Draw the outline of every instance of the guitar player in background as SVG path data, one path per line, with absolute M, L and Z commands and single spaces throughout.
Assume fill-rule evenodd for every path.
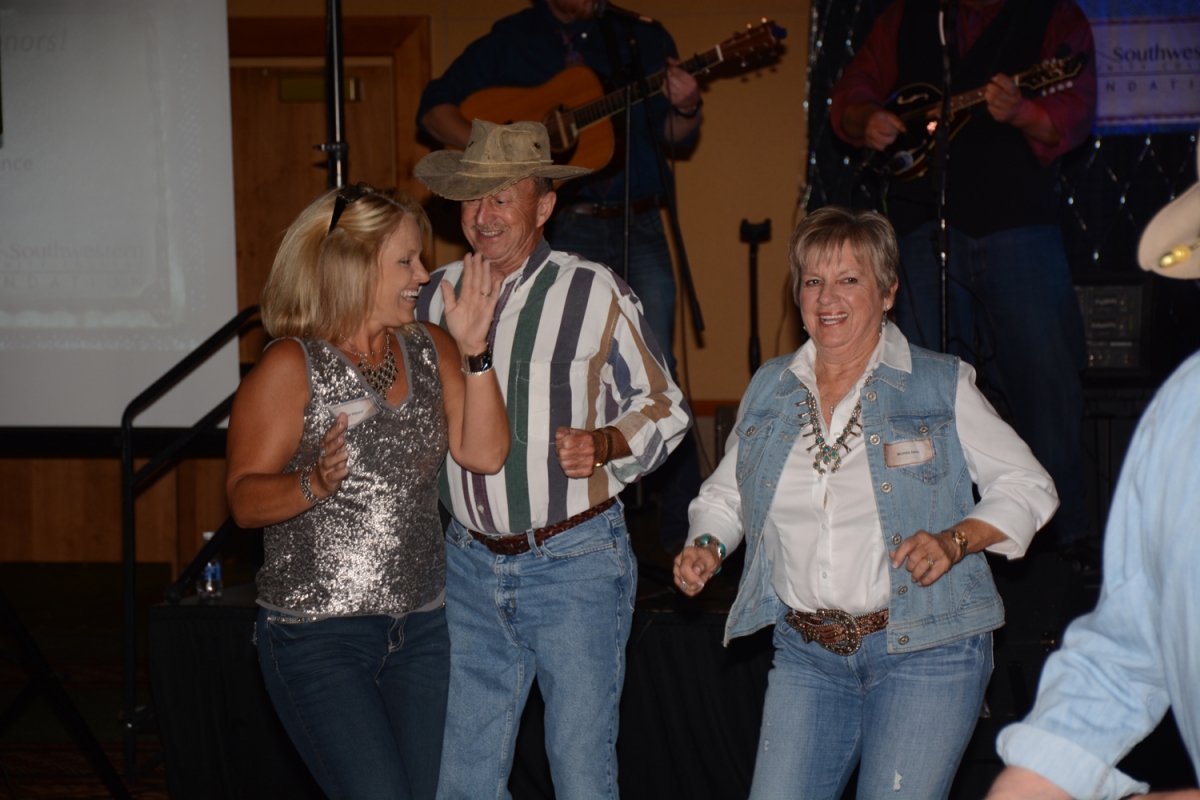
M 630 200 L 633 208 L 628 283 L 641 302 L 646 319 L 674 374 L 675 364 L 672 347 L 675 312 L 676 284 L 660 211 L 666 205 L 667 181 L 674 180 L 668 170 L 660 177 L 659 148 L 686 150 L 695 140 L 701 120 L 701 97 L 696 78 L 676 66 L 678 51 L 670 34 L 659 25 L 619 16 L 614 8 L 597 20 L 593 0 L 535 0 L 532 7 L 497 21 L 491 32 L 469 45 L 441 76 L 426 85 L 418 113 L 419 126 L 447 146 L 464 149 L 472 126 L 458 107 L 478 90 L 500 86 L 538 87 L 567 68 L 582 64 L 595 71 L 609 92 L 667 68 L 663 92 L 632 108 Z M 561 187 L 554 216 L 546 227 L 546 238 L 554 249 L 577 253 L 589 260 L 610 266 L 619 276 L 623 266 L 625 181 L 623 144 L 624 118 L 615 116 L 617 151 L 607 165 L 592 175 Z M 660 540 L 668 551 L 684 541 L 688 529 L 687 504 L 699 491 L 700 477 L 696 446 L 690 434 L 651 480 L 660 493 Z M 635 36 L 642 74 L 630 70 L 629 32 Z
M 946 215 L 949 231 L 947 305 L 949 351 L 977 366 L 1016 429 L 1054 480 L 1062 503 L 1051 525 L 1055 548 L 1089 568 L 1098 565 L 1098 546 L 1087 538 L 1081 432 L 1083 397 L 1079 374 L 1087 364 L 1083 325 L 1059 226 L 1058 168 L 1060 156 L 1085 142 L 1095 117 L 1096 85 L 1092 35 L 1086 17 L 1073 0 L 950 0 L 945 4 L 954 95 L 983 87 L 984 100 L 950 142 Z M 938 0 L 894 0 L 877 18 L 865 42 L 833 88 L 830 120 L 837 136 L 851 145 L 883 151 L 922 122 L 901 122 L 902 108 L 885 109 L 890 98 L 912 83 L 943 86 Z M 932 169 L 916 178 L 890 180 L 884 210 L 899 235 L 901 274 L 895 314 L 900 328 L 913 344 L 940 350 L 940 267 L 936 234 L 937 196 Z M 1045 96 L 1025 96 L 1010 77 L 1047 60 L 1081 54 L 1086 61 L 1080 73 Z M 890 160 L 898 172 L 904 160 Z

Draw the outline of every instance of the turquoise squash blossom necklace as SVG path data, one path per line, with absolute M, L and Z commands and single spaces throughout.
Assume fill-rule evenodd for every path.
M 848 454 L 850 450 L 849 440 L 853 437 L 861 435 L 862 427 L 860 421 L 862 406 L 861 397 L 857 403 L 848 422 L 840 434 L 832 444 L 826 442 L 820 420 L 820 414 L 815 397 L 806 386 L 806 397 L 804 403 L 806 410 L 800 414 L 801 423 L 811 425 L 811 430 L 803 437 L 814 436 L 814 443 L 807 448 L 808 453 L 815 451 L 813 467 L 817 474 L 836 473 L 841 465 L 841 450 Z

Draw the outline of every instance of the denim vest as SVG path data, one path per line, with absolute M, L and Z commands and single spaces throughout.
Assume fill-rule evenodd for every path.
M 974 505 L 972 482 L 954 422 L 959 359 L 911 346 L 912 373 L 906 373 L 881 363 L 861 391 L 863 437 L 857 446 L 866 447 L 878 514 L 888 551 L 919 530 L 937 533 L 961 521 Z M 802 430 L 798 406 L 803 403 L 805 388 L 788 366 L 793 356 L 785 355 L 768 361 L 755 375 L 743 401 L 743 417 L 739 425 L 736 478 L 741 496 L 741 522 L 745 536 L 745 566 L 737 595 L 726 623 L 725 642 L 775 623 L 787 610 L 771 585 L 772 567 L 761 535 L 782 470 Z M 928 588 L 912 582 L 906 568 L 888 569 L 891 581 L 890 618 L 886 633 L 888 653 L 914 652 L 976 635 L 1003 626 L 1004 610 L 984 554 L 973 552 Z M 887 468 L 882 445 L 921 438 L 932 439 L 934 458 L 924 464 Z

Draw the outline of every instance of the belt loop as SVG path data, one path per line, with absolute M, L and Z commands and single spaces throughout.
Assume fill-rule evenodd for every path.
M 533 553 L 536 559 L 542 557 L 535 535 L 536 531 L 531 529 L 525 533 L 528 543 L 529 551 Z

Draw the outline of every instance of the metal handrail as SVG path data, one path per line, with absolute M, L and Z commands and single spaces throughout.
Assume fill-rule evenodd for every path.
M 122 546 L 124 605 L 124 647 L 123 705 L 124 772 L 126 779 L 132 782 L 137 779 L 136 744 L 140 718 L 136 703 L 137 632 L 136 627 L 136 600 L 137 596 L 135 499 L 140 488 L 146 485 L 165 467 L 172 463 L 197 436 L 216 425 L 229 414 L 233 396 L 229 396 L 139 470 L 134 471 L 133 420 L 204 363 L 242 330 L 245 325 L 259 313 L 259 306 L 251 306 L 240 312 L 128 404 L 122 415 L 121 426 L 122 523 L 123 535 Z

